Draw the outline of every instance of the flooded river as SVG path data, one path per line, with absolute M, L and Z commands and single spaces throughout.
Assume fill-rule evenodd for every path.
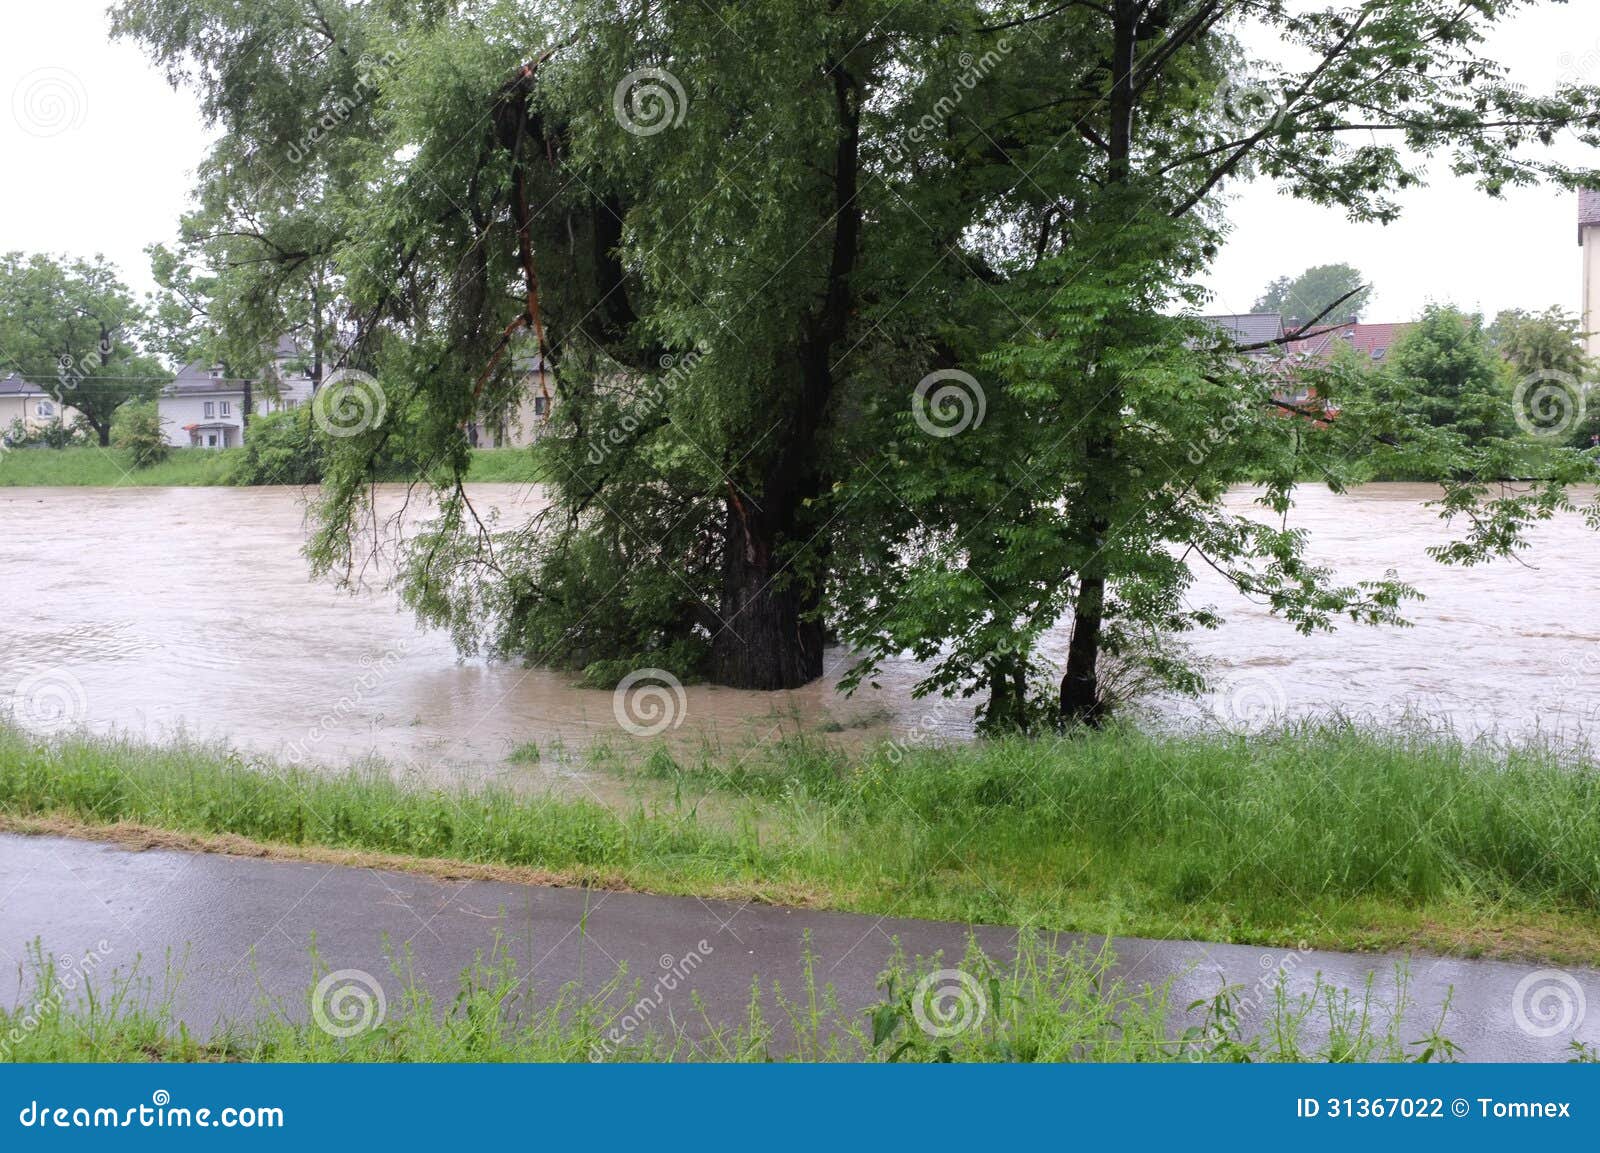
M 540 778 L 571 771 L 572 756 L 599 741 L 620 747 L 639 739 L 614 712 L 612 692 L 574 687 L 571 674 L 458 657 L 446 635 L 421 629 L 382 587 L 353 595 L 311 580 L 301 550 L 305 532 L 303 494 L 297 489 L 0 489 L 0 704 L 41 732 L 71 727 L 157 740 L 202 738 L 296 761 L 341 764 L 374 753 L 395 764 L 483 776 Z M 1391 567 L 1427 593 L 1409 630 L 1342 629 L 1309 639 L 1237 597 L 1208 571 L 1192 599 L 1219 606 L 1230 623 L 1190 641 L 1220 681 L 1210 700 L 1162 706 L 1160 718 L 1177 723 L 1203 717 L 1239 725 L 1332 711 L 1381 720 L 1409 712 L 1468 731 L 1514 737 L 1591 729 L 1600 674 L 1600 618 L 1588 612 L 1600 587 L 1600 542 L 1575 515 L 1541 528 L 1527 567 L 1509 561 L 1466 570 L 1441 567 L 1424 554 L 1447 534 L 1422 503 L 1432 493 L 1423 486 L 1381 484 L 1344 497 L 1307 489 L 1296 520 L 1310 530 L 1315 556 L 1336 563 L 1344 579 L 1376 578 Z M 682 712 L 674 740 L 739 745 L 801 728 L 868 739 L 926 731 L 955 740 L 971 732 L 967 703 L 932 704 L 909 696 L 919 668 L 908 662 L 886 668 L 880 689 L 846 700 L 826 680 L 793 693 L 761 694 L 694 686 L 666 707 Z M 473 499 L 515 521 L 535 512 L 538 494 L 523 486 L 479 485 Z M 1059 656 L 1067 640 L 1060 630 L 1045 648 Z M 829 667 L 837 677 L 845 654 L 832 653 Z M 540 756 L 511 756 L 532 743 Z

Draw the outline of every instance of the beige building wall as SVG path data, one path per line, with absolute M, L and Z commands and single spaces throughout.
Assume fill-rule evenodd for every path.
M 0 435 L 6 434 L 19 419 L 31 435 L 64 419 L 67 424 L 77 424 L 82 417 L 75 410 L 61 404 L 45 393 L 28 395 L 0 395 Z M 41 402 L 48 404 L 53 411 L 53 415 L 42 415 L 37 411 Z
M 1591 356 L 1600 357 L 1600 224 L 1585 226 L 1582 231 L 1583 253 L 1583 310 L 1584 330 L 1590 334 L 1587 339 L 1587 348 Z

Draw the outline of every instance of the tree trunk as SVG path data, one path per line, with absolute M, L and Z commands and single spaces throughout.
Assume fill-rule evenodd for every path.
M 1086 453 L 1093 503 L 1082 512 L 1088 530 L 1084 544 L 1088 558 L 1081 565 L 1066 669 L 1060 687 L 1058 715 L 1063 728 L 1081 725 L 1097 727 L 1105 721 L 1106 707 L 1098 681 L 1098 659 L 1100 654 L 1106 595 L 1105 565 L 1102 556 L 1110 523 L 1105 511 L 1114 506 L 1114 495 L 1108 491 L 1110 479 L 1097 471 L 1096 466 L 1114 467 L 1121 406 L 1120 390 L 1113 387 L 1100 407 L 1109 414 L 1109 425 L 1089 442 Z M 1108 96 L 1108 186 L 1126 186 L 1130 182 L 1136 94 L 1133 81 L 1136 59 L 1136 35 L 1141 6 L 1136 0 L 1113 0 L 1112 88 Z
M 820 474 L 821 432 L 834 385 L 835 350 L 847 333 L 852 305 L 850 279 L 859 255 L 861 211 L 858 201 L 860 117 L 858 85 L 841 60 L 830 60 L 827 72 L 833 83 L 838 129 L 833 169 L 834 231 L 826 291 L 817 314 L 809 320 L 792 364 L 798 375 L 793 414 L 776 455 L 755 487 L 760 498 L 752 499 L 731 487 L 727 498 L 720 616 L 712 647 L 713 678 L 720 684 L 737 688 L 770 690 L 798 688 L 822 676 L 824 623 L 820 618 L 820 581 L 813 576 L 825 567 L 826 533 L 810 534 L 801 520 L 806 503 L 828 487 Z M 798 540 L 809 557 L 781 556 L 784 544 Z
M 91 426 L 97 434 L 99 446 L 105 448 L 110 447 L 111 443 L 111 427 L 109 422 L 104 423 L 92 423 Z
M 1105 582 L 1103 577 L 1086 575 L 1080 580 L 1068 653 L 1067 666 L 1060 685 L 1059 718 L 1064 728 L 1082 725 L 1097 727 L 1105 720 L 1106 708 L 1098 686 L 1098 665 L 1103 621 Z
M 769 525 L 772 518 L 758 514 L 735 494 L 728 502 L 723 588 L 717 630 L 713 643 L 713 679 L 719 684 L 742 689 L 771 690 L 798 688 L 818 678 L 823 672 L 823 624 L 816 614 L 819 601 L 815 591 L 804 586 L 793 568 L 781 569 L 773 560 L 779 542 Z
M 1018 733 L 1027 732 L 1030 727 L 1028 715 L 1026 672 L 1026 661 L 1020 656 L 1009 655 L 995 658 L 987 663 L 986 672 L 989 694 L 982 716 L 982 731 L 987 734 Z

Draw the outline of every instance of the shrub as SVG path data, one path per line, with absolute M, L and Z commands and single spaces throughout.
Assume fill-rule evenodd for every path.
M 171 452 L 163 434 L 157 404 L 153 400 L 124 405 L 117 413 L 114 421 L 113 438 L 115 445 L 129 452 L 135 469 L 145 469 L 165 461 Z
M 325 459 L 325 454 L 313 423 L 311 406 L 303 405 L 291 410 L 252 417 L 246 434 L 243 459 L 233 477 L 235 483 L 246 485 L 288 484 L 293 485 L 313 485 L 321 482 Z

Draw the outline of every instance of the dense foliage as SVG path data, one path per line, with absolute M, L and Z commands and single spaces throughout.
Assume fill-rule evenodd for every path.
M 1392 454 L 1453 479 L 1441 509 L 1465 530 L 1445 558 L 1476 561 L 1517 549 L 1527 522 L 1567 505 L 1566 485 L 1594 474 L 1589 460 L 1548 447 L 1532 489 L 1492 494 L 1480 478 L 1528 474 L 1526 452 L 1486 423 L 1464 429 L 1387 398 L 1342 361 L 1313 371 L 1325 414 L 1283 401 L 1280 378 L 1203 323 L 1200 280 L 1223 239 L 1226 188 L 1253 176 L 1360 220 L 1391 221 L 1434 157 L 1496 194 L 1509 185 L 1594 180 L 1546 158 L 1557 131 L 1600 144 L 1600 91 L 1571 83 L 1530 95 L 1481 51 L 1486 31 L 1535 0 L 1407 0 L 1312 6 L 1277 0 L 1137 0 L 1052 4 L 1007 0 L 752 0 L 734 8 L 695 0 L 312 4 L 304 0 L 123 0 L 114 22 L 199 95 L 220 130 L 179 252 L 158 253 L 174 333 L 202 312 L 242 350 L 297 329 L 321 358 L 374 373 L 441 505 L 435 530 L 418 541 L 402 586 L 413 607 L 466 642 L 608 672 L 648 664 L 750 688 L 794 687 L 822 674 L 828 635 L 847 642 L 857 678 L 904 650 L 933 662 L 924 690 L 983 694 L 990 725 L 1099 721 L 1107 708 L 1101 657 L 1145 654 L 1174 683 L 1188 678 L 1161 639 L 1219 617 L 1186 601 L 1193 565 L 1206 564 L 1304 629 L 1395 620 L 1411 589 L 1395 580 L 1351 584 L 1308 560 L 1290 515 L 1299 477 L 1345 483 L 1364 454 Z M 537 353 L 557 378 L 549 510 L 532 526 L 487 526 L 466 498 L 467 422 L 514 399 L 525 377 L 512 366 Z M 347 566 L 394 423 L 371 422 L 330 443 L 316 555 L 325 568 Z M 1066 613 L 1074 623 L 1064 667 L 1040 654 L 1038 640 Z M 1256 516 L 1223 505 L 1229 485 L 1264 480 Z M 1247 54 L 1239 32 L 1289 45 L 1295 65 Z
M 151 397 L 169 375 L 141 349 L 139 341 L 146 320 L 143 310 L 104 258 L 68 260 L 13 252 L 0 256 L 0 359 L 5 369 L 46 390 L 59 404 L 70 407 L 106 446 L 110 444 L 113 417 L 119 407 L 133 399 Z

